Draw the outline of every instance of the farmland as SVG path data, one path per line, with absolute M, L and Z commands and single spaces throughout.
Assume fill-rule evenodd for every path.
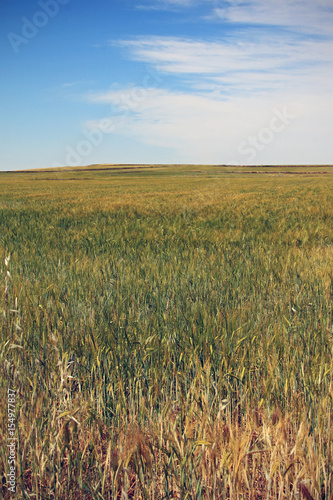
M 17 498 L 56 499 L 246 499 L 333 498 L 333 340 L 332 317 L 333 281 L 333 167 L 291 167 L 161 166 L 100 166 L 88 168 L 0 173 L 0 341 L 1 399 L 6 402 L 8 387 L 16 391 L 15 421 L 17 430 L 16 465 Z M 8 489 L 8 449 L 1 445 L 2 497 L 13 497 Z M 7 442 L 7 424 L 0 429 L 2 443 Z M 7 422 L 7 405 L 1 407 L 1 421 Z

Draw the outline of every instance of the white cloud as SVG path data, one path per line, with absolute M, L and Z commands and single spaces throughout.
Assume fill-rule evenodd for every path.
M 333 127 L 333 95 L 331 84 L 333 78 L 332 43 L 332 8 L 327 0 L 253 0 L 245 3 L 238 0 L 205 0 L 216 17 L 235 24 L 232 30 L 226 30 L 219 39 L 204 39 L 150 36 L 110 43 L 124 48 L 131 59 L 150 65 L 161 77 L 160 81 L 134 87 L 116 87 L 88 96 L 89 101 L 109 106 L 108 120 L 116 125 L 111 132 L 150 146 L 172 148 L 180 162 L 209 163 L 255 163 L 259 164 L 290 163 L 331 163 L 333 155 L 333 147 L 330 135 Z M 190 7 L 199 2 L 192 0 L 161 0 L 155 7 L 179 6 Z M 100 121 L 86 123 L 87 128 L 99 128 Z M 173 90 L 168 89 L 172 77 Z M 277 26 L 268 29 L 266 25 Z
M 278 26 L 286 28 L 292 28 L 302 32 L 332 35 L 333 8 L 332 0 L 249 0 L 245 2 L 242 0 L 158 0 L 138 3 L 137 8 L 152 10 L 162 10 L 178 8 L 191 8 L 198 5 L 206 7 L 208 13 L 206 19 L 217 19 L 225 22 L 238 23 L 249 25 L 261 25 Z
M 235 97 L 225 100 L 212 95 L 195 95 L 152 88 L 142 90 L 142 98 L 130 109 L 123 111 L 122 120 L 116 119 L 116 127 L 113 133 L 153 146 L 172 148 L 177 153 L 178 161 L 204 163 L 292 163 L 331 162 L 333 147 L 329 137 L 332 127 L 333 105 L 333 96 L 326 102 L 318 98 L 307 95 L 291 95 L 280 94 L 276 96 L 264 97 L 253 96 L 249 98 Z M 262 130 L 268 128 L 276 113 L 287 118 L 278 120 L 280 132 L 274 132 L 269 144 L 262 144 L 254 159 L 245 153 L 249 149 L 241 146 L 245 142 L 245 146 L 251 137 L 259 137 Z M 127 88 L 96 95 L 94 100 L 118 106 L 122 96 L 131 94 L 132 88 Z M 98 128 L 100 122 L 90 123 L 85 125 L 91 128 Z M 108 120 L 113 121 L 112 115 Z
M 303 32 L 325 34 L 332 35 L 333 6 L 331 0 L 252 0 L 246 4 L 241 0 L 229 0 L 228 2 L 216 0 L 215 3 L 214 13 L 220 19 L 234 23 L 239 23 L 259 25 L 272 25 L 293 28 Z
M 318 89 L 318 85 L 330 90 L 333 73 L 333 65 L 332 58 L 333 46 L 332 41 L 290 37 L 286 39 L 279 39 L 270 37 L 265 34 L 255 37 L 251 34 L 242 36 L 230 36 L 220 41 L 209 41 L 164 37 L 148 37 L 118 42 L 122 46 L 127 48 L 132 58 L 152 65 L 161 73 L 174 75 L 183 78 L 191 77 L 193 82 L 188 85 L 205 88 L 208 83 L 218 85 L 223 92 L 233 93 L 238 91 L 259 92 L 270 89 L 275 89 L 291 85 L 303 88 L 306 85 Z

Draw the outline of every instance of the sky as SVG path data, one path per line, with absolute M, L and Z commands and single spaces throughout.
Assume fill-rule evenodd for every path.
M 266 164 L 333 164 L 333 0 L 6 0 L 0 3 L 0 93 L 0 171 L 104 163 L 127 163 Z

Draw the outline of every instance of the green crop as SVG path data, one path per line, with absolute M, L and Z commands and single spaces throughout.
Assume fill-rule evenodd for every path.
M 329 498 L 333 490 L 333 342 L 332 315 L 333 283 L 333 168 L 325 167 L 274 168 L 270 173 L 247 174 L 248 168 L 200 166 L 102 167 L 93 169 L 0 173 L 0 390 L 3 403 L 0 456 L 3 498 L 8 499 L 7 388 L 16 390 L 16 498 L 52 499 L 250 499 Z

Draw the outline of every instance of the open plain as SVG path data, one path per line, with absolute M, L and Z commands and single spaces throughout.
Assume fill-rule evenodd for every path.
M 333 166 L 238 167 L 193 165 L 97 165 L 83 168 L 0 173 L 0 339 L 1 399 L 6 402 L 8 387 L 16 392 L 15 416 L 17 444 L 16 475 L 18 498 L 51 499 L 240 499 L 331 499 L 333 494 L 333 355 L 332 307 L 333 291 Z M 8 499 L 8 448 L 1 446 L 2 498 Z M 2 444 L 8 439 L 6 424 L 0 430 Z M 0 408 L 2 422 L 7 422 L 7 406 Z

